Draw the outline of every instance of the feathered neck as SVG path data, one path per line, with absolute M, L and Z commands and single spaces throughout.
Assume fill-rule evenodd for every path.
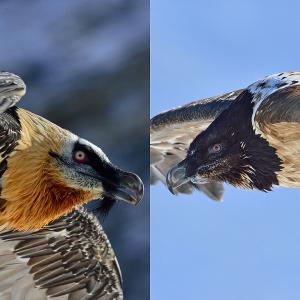
M 87 202 L 92 196 L 90 192 L 85 190 L 75 189 L 68 186 L 54 162 L 49 155 L 49 150 L 60 153 L 64 140 L 70 137 L 71 133 L 40 117 L 23 110 L 18 111 L 22 128 L 21 138 L 16 148 L 12 153 L 7 161 L 7 168 L 2 177 L 2 182 L 0 224 L 19 230 L 25 230 L 41 228 L 52 220 L 69 211 L 75 206 Z

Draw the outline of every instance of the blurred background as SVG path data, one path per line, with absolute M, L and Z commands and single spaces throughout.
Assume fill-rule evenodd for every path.
M 300 300 L 299 276 L 300 272 L 300 189 L 275 188 L 271 193 L 235 189 L 229 186 L 225 187 L 224 203 L 213 202 L 199 192 L 189 196 L 172 196 L 165 187 L 160 184 L 151 188 L 151 298 L 157 300 L 183 299 L 194 300 Z M 191 0 L 187 2 L 166 0 L 151 0 L 151 115 L 153 116 L 162 111 L 194 100 L 216 95 L 244 87 L 267 75 L 278 72 L 300 69 L 299 54 L 300 2 L 291 0 L 287 2 L 264 0 L 239 1 L 235 0 L 223 1 L 219 0 L 203 1 Z
M 118 0 L 84 1 L 80 0 L 64 1 L 59 0 L 45 1 L 29 0 L 25 2 L 20 0 L 2 0 L 0 7 L 0 69 L 14 72 L 22 77 L 27 85 L 27 94 L 19 105 L 43 116 L 100 146 L 113 162 L 120 167 L 138 173 L 146 185 L 145 198 L 138 207 L 119 203 L 102 223 L 117 255 L 123 274 L 125 299 L 132 300 L 149 299 L 149 214 L 148 163 L 149 75 L 149 0 Z

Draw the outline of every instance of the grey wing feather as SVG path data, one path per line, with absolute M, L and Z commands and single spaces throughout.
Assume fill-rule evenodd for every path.
M 1 73 L 0 71 L 0 113 L 2 113 L 8 109 L 9 108 L 14 106 L 21 98 L 21 97 L 25 95 L 26 91 L 26 86 L 22 79 L 18 76 L 12 73 L 2 71 Z
M 166 183 L 166 174 L 172 167 L 184 159 L 190 144 L 197 135 L 208 127 L 212 121 L 236 99 L 243 90 L 239 90 L 222 95 L 193 102 L 162 113 L 152 118 L 150 130 L 150 159 L 151 163 L 150 170 L 151 183 L 153 184 L 159 181 Z M 208 184 L 196 184 L 188 183 L 181 186 L 177 192 L 191 194 L 195 188 L 202 191 L 212 199 L 217 200 L 221 200 L 223 193 L 223 184 L 216 182 Z
M 59 300 L 89 300 L 93 299 L 108 300 L 119 300 L 123 299 L 121 272 L 113 250 L 102 228 L 94 216 L 87 213 L 84 209 L 80 208 L 51 223 L 43 229 L 35 232 L 27 232 L 5 231 L 0 233 L 0 299 L 21 300 L 39 300 L 51 298 Z

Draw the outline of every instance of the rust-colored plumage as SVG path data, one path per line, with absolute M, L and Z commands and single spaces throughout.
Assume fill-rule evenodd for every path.
M 67 183 L 49 157 L 49 151 L 54 151 L 59 152 L 62 144 L 62 140 L 68 138 L 69 132 L 44 119 L 24 110 L 19 109 L 18 113 L 23 130 L 18 145 L 8 159 L 7 169 L 2 178 L 2 211 L 0 215 L 0 224 L 5 227 L 11 227 L 20 230 L 26 230 L 40 228 L 61 215 L 71 210 L 74 206 L 82 204 L 96 197 L 91 191 L 69 187 Z
M 46 299 L 53 297 L 61 299 L 114 299 L 123 300 L 121 272 L 113 250 L 101 226 L 95 217 L 79 206 L 93 199 L 101 199 L 100 212 L 104 211 L 119 199 L 136 205 L 143 197 L 143 183 L 136 174 L 123 171 L 112 164 L 100 148 L 43 118 L 28 111 L 19 108 L 15 105 L 25 93 L 25 84 L 17 75 L 0 71 L 0 263 L 1 267 L 0 278 L 0 298 L 9 299 L 23 298 Z
M 135 204 L 143 197 L 143 184 L 137 175 L 122 170 L 114 166 L 100 148 L 43 118 L 28 111 L 19 108 L 15 105 L 25 93 L 26 89 L 25 85 L 21 78 L 13 74 L 5 72 L 0 72 L 0 229 L 32 230 L 40 228 L 76 207 L 94 199 L 100 199 L 104 198 L 108 201 L 122 200 Z

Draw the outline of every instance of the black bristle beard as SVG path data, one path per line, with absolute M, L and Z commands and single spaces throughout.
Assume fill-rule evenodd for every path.
M 100 204 L 98 208 L 96 209 L 95 213 L 101 217 L 105 218 L 109 214 L 111 210 L 117 202 L 116 200 L 105 197 L 100 201 Z
M 223 180 L 235 186 L 238 186 L 243 188 L 256 189 L 263 191 L 271 191 L 273 185 L 278 185 L 278 181 L 276 173 L 282 169 L 282 162 L 276 153 L 276 149 L 269 145 L 269 144 L 264 138 L 257 134 L 256 135 L 252 129 L 252 134 L 247 134 L 247 141 L 245 142 L 245 148 L 241 152 L 241 158 L 238 164 L 236 164 L 225 174 L 221 176 Z
M 91 211 L 93 214 L 102 219 L 105 219 L 109 214 L 114 206 L 115 206 L 117 202 L 118 201 L 105 196 L 102 200 L 95 200 L 90 202 L 87 206 L 88 211 Z
M 229 137 L 233 136 L 235 142 L 241 149 L 236 149 L 236 153 L 240 153 L 240 159 L 232 164 L 230 164 L 230 169 L 219 176 L 221 181 L 225 181 L 233 185 L 251 189 L 255 188 L 264 191 L 270 191 L 273 185 L 278 185 L 278 181 L 276 173 L 282 169 L 282 162 L 276 153 L 276 149 L 269 144 L 268 141 L 254 131 L 251 120 L 253 111 L 252 94 L 246 90 L 235 100 L 227 110 L 223 111 L 219 117 L 214 122 L 219 131 L 224 133 L 224 129 L 228 130 L 227 136 Z
M 249 176 L 253 182 L 253 187 L 263 191 L 270 191 L 273 185 L 277 185 L 279 184 L 276 173 L 282 170 L 282 162 L 276 153 L 276 149 L 269 144 L 261 135 L 255 134 L 254 135 L 251 140 L 251 142 L 246 149 L 248 158 L 247 159 L 247 163 L 253 167 L 255 173 L 251 173 Z

